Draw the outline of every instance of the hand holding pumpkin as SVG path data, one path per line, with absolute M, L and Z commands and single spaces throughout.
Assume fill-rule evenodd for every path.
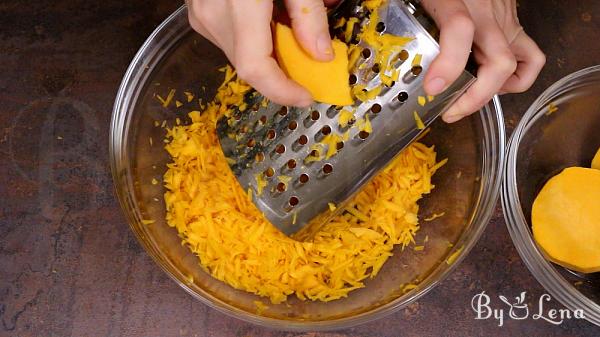
M 288 78 L 280 68 L 273 56 L 273 44 L 271 26 L 274 5 L 272 0 L 187 0 L 190 24 L 198 32 L 221 49 L 236 69 L 238 76 L 264 95 L 275 102 L 285 105 L 300 106 L 308 106 L 314 101 L 307 90 Z M 319 61 L 328 61 L 333 59 L 332 44 L 329 31 L 325 6 L 337 2 L 337 0 L 284 0 L 291 21 L 294 35 L 304 50 Z
M 535 43 L 523 30 L 518 21 L 516 10 L 516 0 L 422 0 L 424 6 L 441 30 L 440 42 L 441 52 L 425 75 L 425 90 L 431 95 L 437 95 L 458 78 L 465 66 L 472 48 L 476 60 L 479 64 L 476 81 L 469 89 L 443 116 L 445 122 L 454 122 L 477 111 L 497 93 L 515 93 L 525 91 L 533 84 L 545 62 L 545 56 Z M 190 24 L 198 32 L 222 49 L 237 71 L 238 76 L 271 100 L 280 104 L 305 107 L 314 102 L 309 91 L 287 77 L 274 58 L 271 25 L 274 5 L 272 0 L 187 0 Z M 326 6 L 335 4 L 340 0 L 284 0 L 288 14 L 291 19 L 293 33 L 302 48 L 318 61 L 329 61 L 333 59 L 332 45 L 327 22 Z

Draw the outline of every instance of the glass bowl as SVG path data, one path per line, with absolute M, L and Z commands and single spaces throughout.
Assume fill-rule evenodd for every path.
M 285 304 L 273 305 L 255 295 L 238 290 L 213 278 L 199 266 L 197 257 L 181 244 L 176 231 L 165 224 L 164 190 L 160 182 L 170 158 L 161 145 L 166 132 L 158 124 L 174 125 L 178 119 L 185 124 L 189 110 L 199 110 L 198 97 L 205 102 L 212 98 L 224 75 L 215 70 L 226 63 L 226 59 L 219 50 L 191 30 L 188 24 L 186 7 L 181 7 L 160 25 L 140 49 L 126 72 L 115 102 L 111 125 L 110 146 L 111 167 L 118 197 L 131 228 L 146 251 L 167 274 L 193 296 L 211 307 L 238 318 L 261 325 L 290 330 L 321 330 L 347 327 L 382 317 L 404 307 L 422 296 L 449 274 L 476 243 L 492 214 L 499 193 L 503 167 L 505 138 L 502 113 L 498 99 L 494 99 L 479 114 L 451 126 L 437 121 L 422 142 L 435 145 L 440 159 L 449 158 L 449 163 L 434 176 L 435 191 L 420 202 L 420 218 L 445 211 L 444 217 L 423 223 L 415 239 L 419 245 L 428 237 L 424 251 L 416 251 L 409 246 L 402 252 L 397 247 L 376 278 L 367 281 L 365 288 L 354 291 L 346 298 L 327 303 L 303 301 L 291 297 Z M 177 109 L 173 104 L 165 109 L 155 95 L 165 98 L 171 89 L 176 89 L 176 97 L 185 104 Z M 193 92 L 196 98 L 190 103 L 183 99 L 183 91 Z M 261 301 L 269 307 L 258 312 L 255 301 Z M 417 283 L 416 288 L 403 292 L 407 283 Z
M 589 167 L 593 157 L 600 144 L 600 72 L 600 66 L 594 66 L 569 75 L 549 87 L 530 107 L 516 128 L 509 142 L 504 182 L 502 190 L 502 203 L 509 232 L 518 251 L 528 268 L 547 291 L 570 310 L 583 309 L 588 321 L 600 326 L 600 277 L 596 274 L 583 275 L 572 272 L 545 259 L 544 255 L 533 239 L 530 222 L 532 205 L 535 198 L 548 179 L 562 171 L 565 167 L 576 166 Z M 554 109 L 549 109 L 551 103 L 558 109 Z

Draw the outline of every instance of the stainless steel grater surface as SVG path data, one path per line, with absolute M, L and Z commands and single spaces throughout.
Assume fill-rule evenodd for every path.
M 374 51 L 363 41 L 355 41 L 362 50 L 360 58 L 350 72 L 350 84 L 365 85 L 367 90 L 382 86 L 381 92 L 373 98 L 362 102 L 357 100 L 354 106 L 338 107 L 325 104 L 315 104 L 309 108 L 287 107 L 271 103 L 263 104 L 263 96 L 253 91 L 245 97 L 249 108 L 242 112 L 236 111 L 229 117 L 219 119 L 217 130 L 223 152 L 230 161 L 230 166 L 243 188 L 253 189 L 253 201 L 271 223 L 288 235 L 297 232 L 320 214 L 332 215 L 330 204 L 340 206 L 381 170 L 422 132 L 422 127 L 430 125 L 475 79 L 466 71 L 443 93 L 433 98 L 426 95 L 422 86 L 425 71 L 439 52 L 439 46 L 419 21 L 426 22 L 422 11 L 416 11 L 414 6 L 399 0 L 388 0 L 379 10 L 378 32 L 415 38 L 389 59 L 397 60 L 394 67 L 399 70 L 399 79 L 393 83 L 382 85 L 381 70 L 374 63 Z M 364 8 L 347 1 L 344 13 L 339 7 L 334 14 L 347 13 L 360 19 L 360 25 L 366 25 L 369 19 Z M 343 111 L 354 111 L 354 122 L 344 126 L 348 113 Z M 367 118 L 372 127 L 371 133 L 365 125 Z M 423 121 L 419 128 L 415 114 Z M 327 155 L 330 146 L 336 146 L 335 151 L 331 150 Z M 325 139 L 330 145 L 323 145 Z M 328 216 L 318 217 L 325 220 Z

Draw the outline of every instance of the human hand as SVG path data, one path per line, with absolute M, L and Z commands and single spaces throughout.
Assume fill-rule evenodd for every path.
M 455 122 L 477 111 L 497 93 L 516 93 L 526 91 L 533 84 L 545 62 L 545 56 L 536 44 L 523 30 L 518 20 L 516 8 L 516 0 L 422 0 L 423 5 L 441 30 L 440 43 L 441 52 L 431 65 L 425 77 L 425 89 L 428 94 L 433 95 L 439 94 L 450 84 L 456 80 L 465 67 L 472 47 L 475 59 L 479 65 L 476 81 L 442 117 L 447 122 Z
M 221 49 L 235 68 L 239 77 L 247 82 L 254 88 L 273 101 L 280 104 L 306 107 L 314 101 L 307 90 L 288 78 L 280 68 L 273 56 L 273 46 L 271 24 L 274 6 L 273 0 L 186 0 L 191 27 Z M 333 59 L 333 55 L 325 5 L 332 5 L 338 0 L 284 0 L 296 39 L 305 50 L 316 59 L 322 61 L 329 61 Z

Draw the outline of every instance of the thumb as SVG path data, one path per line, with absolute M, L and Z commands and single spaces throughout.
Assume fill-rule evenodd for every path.
M 286 7 L 291 20 L 292 28 L 296 39 L 305 51 L 318 61 L 331 61 L 334 57 L 329 31 L 327 15 L 323 0 L 285 0 Z

